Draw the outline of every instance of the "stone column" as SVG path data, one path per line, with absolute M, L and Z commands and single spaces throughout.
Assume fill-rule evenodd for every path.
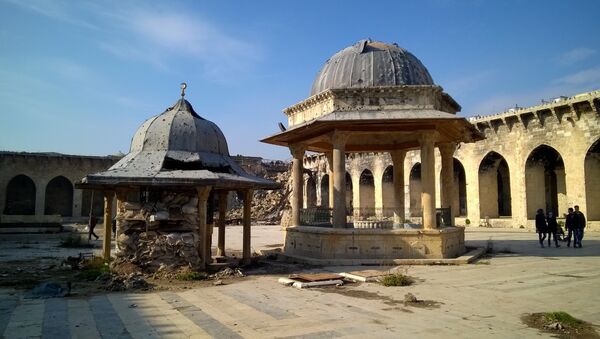
M 290 150 L 293 158 L 292 163 L 292 181 L 291 204 L 291 226 L 300 226 L 300 217 L 303 201 L 303 160 L 305 149 L 302 145 L 290 145 Z
M 227 208 L 227 203 L 228 191 L 219 191 L 218 194 L 218 221 L 217 219 L 218 234 L 217 256 L 222 257 L 226 256 L 225 249 L 225 220 Z
M 345 202 L 346 196 L 345 167 L 345 145 L 348 137 L 347 133 L 335 131 L 331 138 L 332 145 L 333 175 L 334 188 L 333 191 L 333 228 L 346 228 L 346 206 Z
M 112 214 L 115 214 L 116 223 L 115 234 L 115 253 L 118 254 L 120 250 L 118 239 L 120 234 L 120 230 L 121 224 L 120 219 L 122 216 L 121 214 L 124 209 L 123 204 L 127 199 L 127 191 L 123 189 L 117 189 L 115 193 L 116 197 L 116 211 Z
M 252 196 L 253 190 L 246 190 L 244 193 L 243 219 L 243 253 L 242 262 L 245 264 L 249 264 L 251 260 L 251 210 Z
M 326 152 L 326 154 L 328 162 L 328 202 L 329 206 L 328 207 L 332 209 L 334 205 L 333 202 L 333 193 L 334 189 L 333 174 L 333 153 L 331 152 Z
M 446 143 L 439 146 L 439 150 L 440 150 L 442 167 L 441 172 L 441 208 L 448 208 L 452 209 L 454 205 L 453 201 L 456 195 L 455 191 L 454 172 L 454 160 L 453 156 L 456 149 L 456 143 Z M 455 211 L 451 211 L 451 224 L 454 225 L 454 219 Z
M 397 150 L 390 153 L 392 159 L 393 167 L 393 176 L 394 198 L 394 216 L 393 214 L 394 225 L 399 225 L 404 223 L 405 217 L 405 208 L 404 175 L 404 162 L 406 154 L 406 151 Z
M 114 191 L 104 191 L 104 205 L 103 228 L 103 257 L 105 261 L 109 261 L 111 257 L 111 239 L 112 219 L 113 199 L 114 195 Z
M 421 197 L 423 212 L 423 229 L 436 229 L 435 206 L 436 199 L 435 194 L 435 157 L 434 153 L 435 147 L 435 143 L 437 132 L 433 131 L 427 131 L 422 133 L 419 139 L 421 154 L 421 171 L 422 193 Z
M 200 187 L 197 187 L 198 201 L 198 231 L 200 239 L 198 249 L 198 253 L 201 259 L 200 265 L 200 269 L 205 269 L 207 264 L 211 262 L 211 249 L 207 245 L 208 242 L 207 239 L 209 232 L 207 222 L 207 203 L 211 188 L 210 186 L 204 186 Z

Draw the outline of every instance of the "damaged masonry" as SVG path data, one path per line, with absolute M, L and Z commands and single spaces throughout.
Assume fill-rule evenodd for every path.
M 116 225 L 116 262 L 130 262 L 151 271 L 158 269 L 161 265 L 176 266 L 189 266 L 195 269 L 203 269 L 212 262 L 211 239 L 214 225 L 213 210 L 218 207 L 218 234 L 217 257 L 225 257 L 225 219 L 228 193 L 233 190 L 243 197 L 243 262 L 248 262 L 251 256 L 250 233 L 252 191 L 258 189 L 278 189 L 280 184 L 247 173 L 230 157 L 225 137 L 217 125 L 199 116 L 188 101 L 184 99 L 186 85 L 182 84 L 181 98 L 171 107 L 162 113 L 145 121 L 134 135 L 129 153 L 106 171 L 87 175 L 75 186 L 84 189 L 97 189 L 103 191 L 105 200 L 103 253 L 105 260 L 110 259 L 110 234 L 113 196 L 117 198 Z

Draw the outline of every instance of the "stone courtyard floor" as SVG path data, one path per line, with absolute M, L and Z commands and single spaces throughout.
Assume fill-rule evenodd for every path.
M 79 337 L 83 338 L 228 337 L 299 337 L 314 338 L 347 337 L 479 338 L 486 337 L 511 338 L 551 337 L 522 323 L 520 318 L 525 313 L 563 311 L 595 325 L 600 325 L 600 233 L 586 233 L 582 249 L 567 248 L 563 242 L 561 248 L 539 248 L 535 233 L 523 230 L 485 229 L 466 229 L 467 246 L 492 246 L 494 253 L 474 264 L 458 266 L 406 266 L 399 269 L 417 279 L 417 284 L 405 287 L 385 287 L 375 283 L 352 284 L 344 287 L 300 290 L 278 284 L 277 279 L 287 274 L 257 273 L 221 286 L 210 285 L 188 289 L 127 293 L 97 293 L 86 296 L 43 299 L 27 299 L 25 290 L 0 287 L 0 337 L 13 338 L 37 337 L 58 338 Z M 17 259 L 30 260 L 40 257 L 66 254 L 47 244 L 55 236 L 41 235 L 4 235 L 0 236 L 0 273 L 4 262 Z M 278 226 L 254 226 L 252 239 L 254 250 L 270 248 L 283 242 L 283 234 Z M 384 269 L 389 267 L 323 267 L 301 268 L 303 272 L 338 272 L 369 269 Z M 228 227 L 227 232 L 227 247 L 233 250 L 241 249 L 241 227 Z M 419 307 L 402 303 L 406 293 L 411 293 L 419 299 L 429 301 Z

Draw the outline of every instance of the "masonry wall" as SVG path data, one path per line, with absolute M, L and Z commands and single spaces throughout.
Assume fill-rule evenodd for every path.
M 495 115 L 469 119 L 487 138 L 482 141 L 470 144 L 461 144 L 454 156 L 464 169 L 465 185 L 456 189 L 466 192 L 467 215 L 457 221 L 464 224 L 468 218 L 471 226 L 533 227 L 533 216 L 538 208 L 546 209 L 553 204 L 548 199 L 549 190 L 555 197 L 557 209 L 554 213 L 561 217 L 568 207 L 578 205 L 588 217 L 590 229 L 600 229 L 600 90 L 541 105 Z M 361 192 L 359 182 L 361 173 L 368 169 L 373 173 L 375 194 L 374 205 L 376 210 L 383 208 L 382 177 L 386 168 L 392 164 L 389 153 L 357 153 L 347 155 L 346 170 L 351 175 L 355 210 L 360 207 Z M 508 165 L 508 179 L 504 200 L 510 203 L 510 216 L 499 216 L 498 205 L 498 192 L 496 172 L 480 172 L 481 163 L 490 152 L 496 152 Z M 406 217 L 419 218 L 420 180 L 410 176 L 411 170 L 420 160 L 419 151 L 409 151 L 404 162 Z M 318 182 L 327 172 L 327 158 L 321 154 L 305 157 L 304 166 Z M 440 185 L 441 157 L 436 148 L 436 195 L 437 205 L 440 206 Z M 536 158 L 539 153 L 560 164 L 553 167 Z M 549 175 L 554 176 L 554 184 L 548 182 Z

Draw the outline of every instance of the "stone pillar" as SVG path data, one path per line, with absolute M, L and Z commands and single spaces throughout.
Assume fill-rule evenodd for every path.
M 390 153 L 392 159 L 393 167 L 393 176 L 394 198 L 394 213 L 393 215 L 394 225 L 399 225 L 405 222 L 405 202 L 404 167 L 404 162 L 406 154 L 406 151 L 397 150 Z
M 115 234 L 115 254 L 118 254 L 120 250 L 118 238 L 120 233 L 120 228 L 121 224 L 120 219 L 122 216 L 121 214 L 124 209 L 123 204 L 127 199 L 127 191 L 122 189 L 117 189 L 115 193 L 116 197 L 116 209 L 113 214 L 115 214 L 116 223 Z
M 291 226 L 300 226 L 300 215 L 303 203 L 303 160 L 305 149 L 302 145 L 291 145 L 290 150 L 293 158 L 292 163 L 292 181 L 291 204 Z
M 45 195 L 47 183 L 47 180 L 36 180 L 35 182 L 36 190 L 35 213 L 36 216 L 41 216 L 45 215 Z
M 454 160 L 453 156 L 456 149 L 456 144 L 452 143 L 447 143 L 439 146 L 441 157 L 442 168 L 441 171 L 441 208 L 451 208 L 454 206 L 455 190 L 456 192 L 454 177 Z M 451 223 L 454 227 L 454 219 L 455 211 L 451 211 Z
M 80 189 L 74 189 L 73 194 L 72 212 L 72 216 L 75 218 L 81 218 L 82 216 L 81 212 L 82 210 L 82 190 Z
M 206 245 L 209 243 L 207 240 L 209 233 L 207 222 L 207 203 L 211 188 L 210 186 L 204 186 L 200 187 L 197 187 L 198 201 L 198 230 L 200 241 L 198 248 L 198 253 L 201 259 L 200 265 L 200 269 L 205 269 L 207 264 L 211 262 L 211 249 Z
M 419 139 L 421 154 L 421 171 L 422 193 L 421 197 L 423 212 L 423 229 L 436 229 L 435 194 L 435 143 L 437 132 L 433 131 L 428 131 L 422 133 Z
M 384 215 L 383 192 L 383 174 L 384 170 L 383 165 L 383 158 L 381 154 L 375 153 L 375 161 L 372 162 L 372 171 L 374 187 L 374 200 L 373 204 L 374 210 L 374 214 L 377 218 L 381 219 Z
M 336 132 L 332 135 L 331 139 L 333 151 L 332 150 L 333 166 L 333 180 L 334 184 L 333 195 L 333 228 L 346 228 L 346 206 L 345 202 L 346 196 L 345 167 L 345 145 L 348 135 L 344 133 Z
M 111 239 L 112 219 L 113 199 L 114 195 L 114 191 L 104 191 L 104 202 L 103 231 L 103 257 L 105 261 L 109 261 L 111 256 Z
M 217 256 L 222 257 L 226 256 L 225 249 L 225 220 L 227 208 L 227 203 L 228 191 L 219 191 L 218 194 L 218 221 L 217 219 L 218 233 Z
M 333 152 L 326 152 L 326 154 L 328 162 L 328 202 L 329 206 L 328 207 L 332 209 L 334 205 L 333 202 L 333 193 L 334 189 L 333 174 Z
M 246 190 L 244 193 L 243 219 L 243 253 L 242 262 L 245 264 L 249 264 L 251 260 L 251 210 L 252 196 L 253 190 Z

